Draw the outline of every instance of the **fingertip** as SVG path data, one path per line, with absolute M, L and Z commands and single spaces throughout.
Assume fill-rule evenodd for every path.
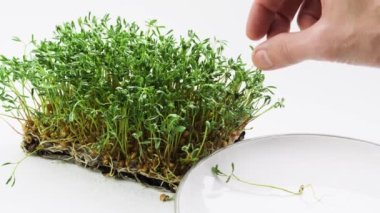
M 255 19 L 254 19 L 251 14 L 250 17 L 249 16 L 248 21 L 246 27 L 246 35 L 249 39 L 254 40 L 258 40 L 262 38 L 266 35 L 267 27 L 262 25 L 259 25 Z
M 273 63 L 271 59 L 269 57 L 267 50 L 263 49 L 256 49 L 252 54 L 252 60 L 255 66 L 260 69 L 263 70 L 268 70 L 272 69 L 274 64 Z
M 263 36 L 264 38 L 264 34 L 259 34 L 252 30 L 250 30 L 249 27 L 246 31 L 246 35 L 249 39 L 254 40 L 258 40 L 262 38 Z
M 314 33 L 314 26 L 304 31 L 292 33 L 283 33 L 279 34 L 259 45 L 255 50 L 252 56 L 252 60 L 255 65 L 260 69 L 265 70 L 271 70 L 280 68 L 288 66 L 302 61 L 308 59 L 317 57 L 318 48 L 315 48 L 318 42 L 315 42 L 315 38 L 319 36 Z
M 271 11 L 259 4 L 254 3 L 249 14 L 247 23 L 246 28 L 246 34 L 249 39 L 254 40 L 258 40 L 262 38 L 267 34 L 270 27 L 274 19 L 275 15 L 275 13 Z

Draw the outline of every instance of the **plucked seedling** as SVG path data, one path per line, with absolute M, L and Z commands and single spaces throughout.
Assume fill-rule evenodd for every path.
M 12 188 L 16 183 L 16 171 L 20 164 L 25 160 L 31 155 L 38 151 L 39 149 L 40 148 L 36 148 L 33 152 L 28 153 L 20 160 L 14 163 L 11 162 L 7 162 L 0 165 L 0 167 L 10 166 L 13 165 L 12 171 L 10 176 L 8 178 L 6 182 L 6 184 L 11 186 Z
M 147 22 L 147 29 L 141 29 L 138 25 L 119 18 L 112 23 L 108 15 L 100 19 L 89 15 L 75 21 L 65 23 L 56 27 L 54 38 L 37 41 L 33 37 L 29 44 L 33 49 L 20 58 L 0 56 L 0 101 L 8 116 L 22 121 L 24 134 L 22 146 L 28 153 L 32 153 L 38 148 L 35 154 L 42 156 L 76 162 L 91 168 L 97 169 L 111 176 L 131 177 L 146 183 L 165 187 L 175 191 L 179 182 L 188 169 L 202 158 L 223 147 L 234 142 L 247 124 L 269 110 L 281 106 L 282 102 L 271 103 L 272 87 L 263 86 L 264 76 L 259 70 L 247 69 L 241 58 L 234 59 L 223 56 L 224 42 L 201 39 L 191 30 L 186 37 L 175 38 L 172 31 L 158 25 L 155 20 Z
M 312 190 L 313 196 L 315 200 L 320 201 L 319 197 L 318 199 L 317 197 L 313 187 L 309 184 L 310 185 L 300 185 L 297 191 L 293 191 L 286 188 L 273 185 L 255 183 L 250 181 L 244 180 L 237 175 L 235 173 L 235 167 L 234 163 L 231 163 L 231 172 L 228 174 L 220 170 L 218 165 L 215 165 L 215 166 L 211 168 L 211 172 L 217 177 L 221 177 L 225 178 L 225 182 L 228 183 L 232 180 L 235 180 L 241 183 L 257 187 L 266 188 L 284 192 L 289 194 L 292 195 L 303 195 L 304 192 L 306 188 L 310 188 Z

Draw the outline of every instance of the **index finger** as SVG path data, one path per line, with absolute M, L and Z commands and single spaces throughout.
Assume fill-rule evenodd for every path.
M 257 40 L 265 36 L 270 28 L 270 26 L 273 21 L 275 17 L 276 12 L 280 9 L 284 1 L 285 0 L 255 0 L 251 8 L 248 19 L 247 28 L 247 35 L 250 39 Z

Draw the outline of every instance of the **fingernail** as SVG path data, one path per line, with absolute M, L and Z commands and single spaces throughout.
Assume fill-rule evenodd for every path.
M 261 69 L 270 69 L 273 65 L 272 61 L 271 60 L 268 55 L 267 51 L 265 50 L 258 50 L 254 55 L 254 62 L 257 67 Z

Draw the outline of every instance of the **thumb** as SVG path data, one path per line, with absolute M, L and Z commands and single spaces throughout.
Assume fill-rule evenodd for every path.
M 317 33 L 313 32 L 312 27 L 303 31 L 292 33 L 282 33 L 275 36 L 269 39 L 265 42 L 258 46 L 253 52 L 252 59 L 255 65 L 259 68 L 263 70 L 270 70 L 279 68 L 291 65 L 302 61 L 308 59 L 313 58 L 317 58 L 318 50 L 317 46 L 321 42 L 316 42 L 317 37 Z

